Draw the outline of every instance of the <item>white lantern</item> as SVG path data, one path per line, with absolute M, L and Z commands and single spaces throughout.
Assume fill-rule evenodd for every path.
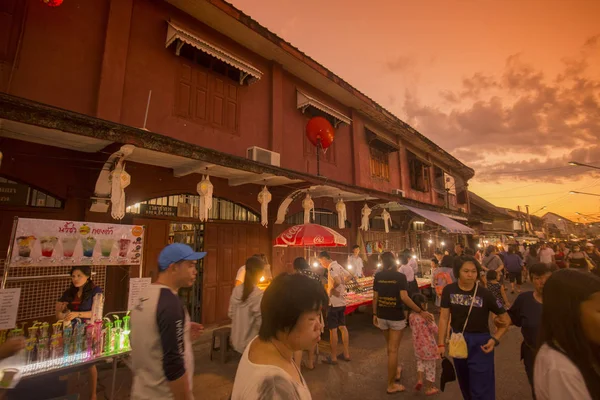
M 129 186 L 131 182 L 131 176 L 125 171 L 123 158 L 116 164 L 110 176 L 111 184 L 111 216 L 115 219 L 121 220 L 125 215 L 125 194 L 124 192 L 125 188 Z
M 272 196 L 265 185 L 262 191 L 258 195 L 258 201 L 261 205 L 261 224 L 267 228 L 268 222 L 268 204 L 272 200 Z
M 347 215 L 346 206 L 342 199 L 340 198 L 336 204 L 336 209 L 338 216 L 338 228 L 340 229 L 344 229 L 345 227 L 345 222 L 347 218 Z
M 200 197 L 199 212 L 199 217 L 200 221 L 207 221 L 209 216 L 209 212 L 212 208 L 213 186 L 210 180 L 208 175 L 204 176 L 204 174 L 202 180 L 198 183 L 197 187 L 197 191 Z
M 310 212 L 312 209 L 313 213 L 313 220 L 314 218 L 314 202 L 311 197 L 310 194 L 307 193 L 305 198 L 302 202 L 302 206 L 304 211 L 304 224 L 309 224 L 310 222 Z
M 390 226 L 392 219 L 391 221 L 391 216 L 389 212 L 385 209 L 384 209 L 381 215 L 382 218 L 384 222 L 385 232 L 388 233 L 389 233 Z
M 361 220 L 361 224 L 360 229 L 364 231 L 368 231 L 369 229 L 369 217 L 372 211 L 368 206 L 366 202 L 361 212 L 362 217 Z

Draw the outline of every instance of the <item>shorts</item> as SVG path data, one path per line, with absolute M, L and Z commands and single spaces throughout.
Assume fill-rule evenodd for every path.
M 346 326 L 345 319 L 345 312 L 346 306 L 337 307 L 329 306 L 327 314 L 327 323 L 328 329 L 333 330 L 331 329 L 336 329 L 341 326 Z
M 516 281 L 517 284 L 520 285 L 522 284 L 522 273 L 520 272 L 509 272 L 509 279 L 511 283 L 514 283 Z
M 406 319 L 401 320 L 397 321 L 390 320 L 377 318 L 378 327 L 382 330 L 389 330 L 400 331 L 406 328 L 407 324 L 407 323 Z

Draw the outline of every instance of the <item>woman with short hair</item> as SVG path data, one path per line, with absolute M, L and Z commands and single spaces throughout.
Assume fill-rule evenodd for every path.
M 323 287 L 313 280 L 300 274 L 282 274 L 275 278 L 264 293 L 261 305 L 262 323 L 258 336 L 249 343 L 240 360 L 234 382 L 232 400 L 280 399 L 303 400 L 312 400 L 311 394 L 298 366 L 293 361 L 293 352 L 311 349 L 320 339 L 322 326 L 320 316 L 323 307 L 328 304 L 328 297 Z

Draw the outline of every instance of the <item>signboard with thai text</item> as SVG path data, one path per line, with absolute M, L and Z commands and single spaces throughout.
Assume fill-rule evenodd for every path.
M 0 183 L 0 205 L 25 206 L 27 202 L 28 186 L 15 183 Z
M 11 266 L 79 265 L 139 265 L 142 259 L 144 238 L 144 226 L 68 221 L 19 218 L 17 222 L 16 233 L 13 239 L 11 261 Z
M 148 204 L 140 204 L 140 215 L 154 216 L 177 217 L 178 211 L 178 207 L 156 205 Z

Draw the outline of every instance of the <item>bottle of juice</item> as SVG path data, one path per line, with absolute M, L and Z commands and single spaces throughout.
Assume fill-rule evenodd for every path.
M 26 364 L 32 364 L 35 360 L 35 351 L 37 343 L 37 335 L 39 327 L 39 322 L 35 321 L 32 326 L 28 328 L 28 336 L 26 340 L 25 354 L 26 360 Z
M 123 330 L 122 334 L 123 340 L 123 344 L 122 348 L 125 352 L 130 350 L 130 321 L 129 310 L 126 315 L 126 316 L 123 317 Z
M 114 349 L 114 339 L 112 333 L 113 324 L 111 320 L 108 318 L 104 318 L 105 322 L 104 329 L 104 352 L 102 352 L 106 355 L 111 355 Z
M 113 315 L 114 319 L 115 319 L 114 324 L 113 331 L 112 335 L 114 339 L 114 352 L 116 353 L 120 353 L 122 348 L 122 328 L 121 326 L 122 322 L 117 315 Z
M 37 362 L 43 362 L 49 359 L 49 325 L 47 322 L 41 323 L 38 343 L 37 358 Z
M 70 359 L 73 354 L 73 328 L 71 323 L 68 323 L 63 330 L 63 351 L 64 361 L 69 364 Z

